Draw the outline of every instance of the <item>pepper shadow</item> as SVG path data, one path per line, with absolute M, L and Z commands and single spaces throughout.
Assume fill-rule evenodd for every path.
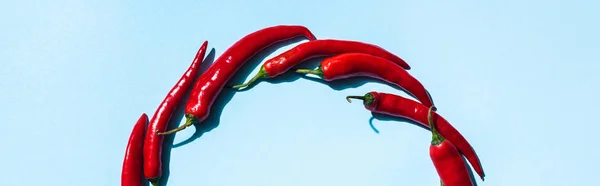
M 259 52 L 251 58 L 243 65 L 227 83 L 218 96 L 213 104 L 209 114 L 207 118 L 203 121 L 195 125 L 196 132 L 189 138 L 172 146 L 175 148 L 185 145 L 201 137 L 204 133 L 209 132 L 213 129 L 219 126 L 220 122 L 220 118 L 223 110 L 238 90 L 234 90 L 226 87 L 227 85 L 236 84 L 243 82 L 256 66 L 258 66 L 265 58 L 278 49 L 284 46 L 299 42 L 306 39 L 303 37 L 297 37 L 292 39 L 281 41 L 267 47 Z M 286 76 L 289 79 L 284 79 L 280 81 L 292 81 L 294 77 Z
M 469 173 L 470 178 L 473 184 L 475 184 L 472 186 L 478 186 L 478 183 L 477 183 L 475 174 L 473 170 L 472 169 L 472 168 L 468 162 L 468 161 L 464 156 L 462 157 L 466 167 L 467 167 L 467 169 Z
M 169 178 L 170 172 L 170 167 L 171 151 L 174 146 L 173 144 L 175 139 L 176 133 L 164 136 L 163 146 L 161 159 L 162 161 L 162 174 L 161 179 L 159 182 L 159 186 L 166 186 Z M 168 126 L 168 129 L 177 128 L 183 118 L 185 110 L 185 101 L 182 101 L 177 107 L 170 118 Z M 203 72 L 205 72 L 208 67 L 213 63 L 215 56 L 215 50 L 213 47 L 210 51 L 200 66 L 199 72 L 197 76 L 198 76 Z M 191 88 L 186 92 L 183 100 L 188 100 L 190 92 L 191 92 Z M 197 79 L 197 77 L 194 78 Z
M 373 121 L 376 119 L 382 121 L 394 121 L 398 122 L 411 124 L 423 129 L 430 131 L 430 129 L 420 124 L 419 123 L 409 119 L 401 117 L 392 116 L 385 114 L 371 112 L 372 116 L 369 120 L 369 123 L 372 129 L 377 133 L 379 133 L 379 130 L 374 126 Z
M 401 91 L 405 93 L 410 96 L 414 97 L 412 93 L 408 92 L 396 85 L 379 79 L 368 77 L 361 76 L 335 80 L 333 81 L 327 81 L 321 78 L 305 75 L 307 74 L 301 75 L 299 74 L 301 78 L 326 85 L 333 89 L 337 91 L 339 91 L 351 88 L 356 88 L 361 86 L 367 83 L 371 82 L 375 83 L 384 84 L 393 88 L 399 91 Z

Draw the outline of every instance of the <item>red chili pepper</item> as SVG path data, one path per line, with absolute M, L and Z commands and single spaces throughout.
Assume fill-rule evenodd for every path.
M 129 138 L 127 146 L 123 163 L 121 179 L 121 186 L 141 186 L 144 178 L 142 173 L 143 169 L 143 155 L 144 133 L 146 129 L 146 125 L 148 124 L 148 117 L 144 112 L 137 121 L 133 128 Z
M 323 60 L 317 70 L 299 69 L 295 71 L 300 73 L 317 75 L 327 81 L 331 81 L 353 77 L 364 76 L 379 79 L 396 85 L 415 97 L 426 106 L 433 106 L 433 102 L 426 89 L 417 79 L 412 76 L 405 70 L 387 59 L 367 54 L 357 53 L 347 53 L 331 57 Z
M 432 112 L 433 107 L 430 107 L 428 111 L 428 123 L 431 129 L 432 135 L 432 139 L 431 144 L 429 149 L 430 153 L 430 156 L 443 185 L 448 186 L 472 186 L 474 185 L 464 159 L 462 155 L 452 143 L 439 134 L 439 133 L 436 129 L 436 121 L 432 119 Z
M 363 100 L 363 103 L 366 109 L 374 112 L 408 119 L 427 127 L 429 127 L 427 120 L 428 107 L 415 101 L 397 95 L 379 92 L 370 92 L 362 96 L 349 96 L 345 98 L 350 102 L 351 102 L 350 98 L 359 99 Z M 455 145 L 461 154 L 464 154 L 466 158 L 483 181 L 485 176 L 485 175 L 481 164 L 476 153 L 470 144 L 457 129 L 454 128 L 449 122 L 439 115 L 435 114 L 437 119 L 436 126 L 440 134 Z
M 200 69 L 200 64 L 201 64 L 206 52 L 208 41 L 205 41 L 199 49 L 191 64 L 173 88 L 169 92 L 153 115 L 148 128 L 146 132 L 144 148 L 144 176 L 154 185 L 158 185 L 158 182 L 162 174 L 162 164 L 161 159 L 164 136 L 157 135 L 156 132 L 166 130 L 171 116 L 184 97 L 187 91 L 191 86 Z
M 390 52 L 376 45 L 355 41 L 326 39 L 322 40 L 316 40 L 303 43 L 266 61 L 262 66 L 257 75 L 255 75 L 248 83 L 233 86 L 232 88 L 240 88 L 248 86 L 259 79 L 273 78 L 286 72 L 293 67 L 306 60 L 317 57 L 341 54 L 344 53 L 363 53 L 381 57 L 389 60 L 409 71 L 410 67 L 404 60 Z
M 242 38 L 222 54 L 205 73 L 202 74 L 197 81 L 190 95 L 190 99 L 187 102 L 185 111 L 186 123 L 178 128 L 165 132 L 160 132 L 159 135 L 166 135 L 180 131 L 194 124 L 202 121 L 208 117 L 213 103 L 225 85 L 246 61 L 268 46 L 278 42 L 302 36 L 315 41 L 314 35 L 306 27 L 300 26 L 295 26 L 282 25 L 265 28 L 252 33 Z

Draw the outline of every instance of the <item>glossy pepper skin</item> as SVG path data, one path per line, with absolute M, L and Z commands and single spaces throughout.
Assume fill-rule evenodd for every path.
M 121 186 L 141 186 L 144 180 L 143 173 L 143 152 L 144 136 L 148 119 L 147 115 L 144 112 L 139 118 L 135 124 L 130 135 L 127 146 L 122 167 L 121 182 Z
M 411 120 L 424 126 L 429 128 L 427 116 L 429 108 L 422 104 L 404 97 L 392 94 L 379 92 L 370 92 L 362 96 L 349 96 L 346 98 L 350 103 L 350 98 L 359 99 L 363 100 L 363 104 L 367 110 L 374 112 L 403 118 Z M 457 129 L 456 129 L 446 120 L 435 112 L 436 122 L 436 128 L 441 135 L 447 140 L 454 144 L 461 154 L 463 154 L 483 181 L 485 176 L 482 166 L 476 153 L 470 144 Z
M 163 100 L 154 114 L 151 120 L 148 128 L 146 132 L 144 147 L 144 176 L 154 185 L 158 185 L 158 182 L 162 174 L 162 164 L 161 160 L 164 137 L 165 136 L 157 135 L 157 131 L 163 131 L 167 129 L 171 116 L 177 107 L 183 100 L 187 92 L 192 86 L 194 80 L 200 70 L 200 66 L 204 58 L 207 49 L 208 41 L 205 41 L 198 50 L 192 62 L 184 74 L 180 78 L 177 83 L 169 92 Z
M 471 179 L 470 174 L 467 167 L 462 155 L 451 142 L 447 140 L 437 132 L 435 121 L 432 117 L 433 107 L 430 107 L 428 114 L 428 122 L 431 129 L 432 135 L 432 139 L 429 150 L 430 152 L 430 157 L 443 185 L 448 186 L 472 186 L 474 185 Z
M 407 70 L 411 68 L 408 63 L 394 54 L 376 45 L 357 41 L 328 39 L 323 39 L 321 40 L 316 40 L 303 43 L 268 60 L 263 64 L 257 75 L 256 75 L 247 83 L 239 85 L 233 86 L 233 88 L 240 88 L 248 86 L 259 79 L 273 78 L 286 72 L 295 66 L 306 60 L 317 57 L 334 55 L 346 53 L 363 53 L 381 57 L 389 60 Z
M 188 100 L 186 104 L 185 111 L 186 123 L 178 128 L 165 132 L 158 133 L 162 136 L 180 131 L 196 123 L 200 123 L 208 117 L 211 108 L 215 100 L 226 84 L 246 61 L 265 48 L 279 42 L 298 37 L 304 37 L 310 40 L 316 40 L 315 36 L 305 26 L 287 25 L 279 25 L 265 28 L 254 32 L 242 38 L 225 51 L 211 66 L 207 71 L 202 74 L 196 82 Z
M 427 107 L 433 106 L 433 102 L 427 91 L 420 81 L 419 81 L 411 75 L 404 69 L 397 65 L 393 62 L 383 58 L 367 54 L 359 53 L 346 53 L 327 58 L 321 62 L 317 70 L 299 69 L 295 72 L 316 75 L 327 81 L 331 81 L 360 76 L 369 77 L 382 80 L 393 84 L 404 90 L 416 98 Z

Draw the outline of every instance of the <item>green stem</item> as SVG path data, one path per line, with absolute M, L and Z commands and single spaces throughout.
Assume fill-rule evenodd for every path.
M 363 100 L 364 102 L 365 98 L 364 96 L 347 96 L 346 99 L 350 104 L 352 102 L 351 99 L 356 99 Z
M 191 114 L 187 114 L 185 115 L 186 119 L 186 123 L 183 125 L 177 128 L 164 132 L 160 132 L 156 131 L 157 134 L 160 135 L 167 135 L 181 131 L 188 127 L 193 125 L 199 122 L 197 118 Z
M 369 107 L 373 106 L 376 102 L 377 101 L 375 97 L 375 95 L 370 92 L 368 93 L 367 93 L 363 96 L 348 96 L 347 95 L 346 100 L 351 103 L 351 98 L 354 99 L 358 99 L 363 100 L 363 105 Z
M 323 78 L 323 72 L 321 66 L 318 67 L 318 68 L 314 70 L 306 69 L 298 69 L 297 68 L 296 73 L 308 74 L 311 74 L 316 75 L 322 78 Z
M 159 181 L 157 180 L 155 181 L 151 181 L 149 182 L 153 185 L 151 186 L 159 186 Z
M 428 111 L 428 117 L 427 115 L 429 125 L 432 133 L 432 139 L 431 144 L 436 145 L 437 145 L 441 144 L 445 140 L 439 133 L 436 127 L 435 122 L 432 118 L 432 113 L 435 106 L 431 106 Z
M 260 79 L 264 79 L 269 78 L 269 77 L 264 67 L 264 65 L 255 76 L 250 80 L 246 83 L 237 85 L 235 85 L 231 88 L 237 89 L 245 87 L 247 87 L 256 81 Z

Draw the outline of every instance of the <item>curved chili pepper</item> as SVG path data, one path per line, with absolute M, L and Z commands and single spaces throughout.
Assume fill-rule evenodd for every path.
M 433 106 L 433 102 L 427 91 L 419 81 L 399 66 L 384 58 L 360 53 L 347 53 L 328 58 L 322 61 L 316 70 L 300 69 L 296 70 L 297 73 L 310 74 L 316 75 L 327 81 L 331 81 L 353 77 L 364 76 L 379 79 L 396 85 L 410 94 L 428 107 Z
M 139 118 L 134 126 L 130 135 L 126 149 L 122 170 L 121 179 L 121 186 L 141 186 L 143 179 L 143 155 L 144 133 L 146 129 L 146 125 L 148 124 L 148 117 L 144 112 Z
M 379 92 L 370 92 L 362 96 L 349 96 L 345 98 L 350 102 L 351 102 L 350 98 L 359 99 L 363 100 L 363 104 L 367 110 L 378 113 L 399 117 L 411 120 L 424 126 L 429 127 L 427 120 L 427 115 L 428 107 L 422 104 L 407 98 L 402 97 L 397 95 Z M 455 145 L 461 154 L 464 154 L 466 158 L 483 181 L 485 176 L 485 175 L 481 164 L 476 153 L 470 144 L 457 129 L 456 129 L 445 119 L 436 113 L 435 115 L 437 119 L 436 128 L 442 136 L 443 136 L 448 140 Z
M 200 65 L 204 58 L 207 49 L 208 41 L 205 41 L 199 49 L 191 64 L 186 71 L 181 77 L 177 83 L 169 92 L 153 115 L 146 133 L 144 147 L 144 176 L 154 185 L 158 185 L 158 182 L 162 174 L 162 164 L 161 160 L 164 137 L 156 134 L 157 131 L 164 131 L 168 126 L 170 118 L 176 108 L 184 98 L 186 93 L 190 88 L 195 78 L 200 70 Z
M 157 133 L 160 135 L 166 135 L 180 131 L 194 124 L 199 123 L 206 119 L 215 100 L 225 85 L 246 61 L 265 48 L 278 42 L 302 36 L 311 40 L 316 39 L 312 33 L 305 26 L 281 25 L 266 28 L 256 31 L 242 38 L 222 54 L 211 66 L 208 70 L 199 77 L 190 95 L 190 99 L 187 101 L 185 111 L 186 123 L 178 128 L 169 131 Z
M 470 174 L 466 166 L 466 163 L 462 155 L 452 143 L 440 135 L 436 128 L 436 123 L 432 118 L 432 107 L 430 107 L 427 116 L 429 125 L 431 129 L 432 135 L 432 139 L 431 144 L 429 149 L 430 153 L 430 156 L 443 185 L 448 186 L 474 186 L 473 182 L 471 179 Z
M 404 60 L 392 53 L 376 45 L 355 41 L 342 40 L 326 39 L 321 40 L 316 40 L 303 43 L 266 61 L 262 66 L 258 73 L 249 81 L 247 83 L 233 86 L 232 88 L 240 88 L 248 86 L 259 79 L 273 78 L 284 73 L 295 66 L 306 60 L 317 57 L 333 55 L 345 53 L 363 53 L 381 57 L 389 60 L 407 70 L 411 68 Z

